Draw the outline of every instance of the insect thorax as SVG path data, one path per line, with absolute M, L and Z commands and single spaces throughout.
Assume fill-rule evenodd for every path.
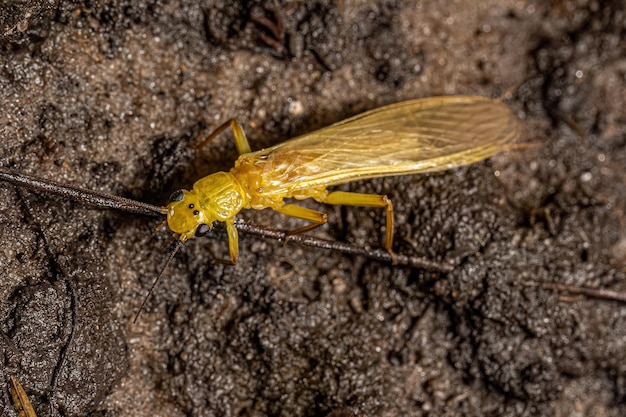
M 271 175 L 273 167 L 271 159 L 255 159 L 254 153 L 242 156 L 236 161 L 235 166 L 231 171 L 231 173 L 241 186 L 246 196 L 246 203 L 245 208 L 261 209 L 269 207 L 276 209 L 284 205 L 283 198 L 288 197 L 285 192 L 273 186 L 267 181 L 267 177 Z
M 247 198 L 241 185 L 231 173 L 227 172 L 217 172 L 199 180 L 193 185 L 193 190 L 197 195 L 200 207 L 215 216 L 215 220 L 224 221 L 235 216 L 244 206 L 247 201 Z

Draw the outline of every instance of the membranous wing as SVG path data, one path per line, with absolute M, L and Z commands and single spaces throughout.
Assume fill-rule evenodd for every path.
M 469 164 L 484 159 L 505 149 L 518 138 L 520 131 L 519 121 L 507 106 L 499 101 L 481 97 L 449 96 L 406 101 L 379 108 L 353 117 L 319 130 L 285 142 L 276 146 L 241 156 L 258 166 L 263 164 L 262 185 L 261 193 L 293 195 L 304 189 L 329 186 L 367 178 L 438 171 Z

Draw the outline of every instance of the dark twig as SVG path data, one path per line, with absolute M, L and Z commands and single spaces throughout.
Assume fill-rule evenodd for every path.
M 622 302 L 626 303 L 626 293 L 609 290 L 569 285 L 556 283 L 536 282 L 530 282 L 525 285 L 540 287 L 568 293 L 576 295 L 582 295 L 593 298 Z
M 18 191 L 20 199 L 24 205 L 27 214 L 31 221 L 35 226 L 44 243 L 43 247 L 55 277 L 56 278 L 59 271 L 62 275 L 66 286 L 66 290 L 70 297 L 70 305 L 71 317 L 70 332 L 65 343 L 61 348 L 58 361 L 54 369 L 49 387 L 49 393 L 48 395 L 50 416 L 54 415 L 55 410 L 58 412 L 56 397 L 57 384 L 60 373 L 65 363 L 68 351 L 74 341 L 77 319 L 77 303 L 74 288 L 61 266 L 57 261 L 57 256 L 52 253 L 48 239 L 44 229 L 38 220 L 38 217 L 33 214 L 33 209 L 29 201 L 22 193 Z
M 77 305 L 75 293 L 72 283 L 69 279 L 65 279 L 66 289 L 70 296 L 71 323 L 70 328 L 70 332 L 65 343 L 61 348 L 59 355 L 59 359 L 54 369 L 50 385 L 50 415 L 53 415 L 53 410 L 57 410 L 56 393 L 58 378 L 66 360 L 68 352 L 74 341 L 77 319 Z

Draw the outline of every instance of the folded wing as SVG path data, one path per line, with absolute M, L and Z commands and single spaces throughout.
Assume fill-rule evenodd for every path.
M 368 178 L 438 171 L 469 164 L 489 157 L 507 148 L 520 135 L 520 122 L 508 107 L 499 101 L 481 97 L 449 96 L 406 101 L 375 109 L 270 148 L 242 156 L 258 165 L 263 164 L 263 192 L 291 194 L 296 191 L 313 187 L 323 187 Z

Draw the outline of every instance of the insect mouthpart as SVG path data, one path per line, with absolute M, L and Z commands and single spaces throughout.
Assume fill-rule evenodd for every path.
M 196 230 L 195 235 L 197 237 L 201 237 L 205 235 L 211 230 L 211 226 L 210 226 L 206 224 L 200 224 Z

